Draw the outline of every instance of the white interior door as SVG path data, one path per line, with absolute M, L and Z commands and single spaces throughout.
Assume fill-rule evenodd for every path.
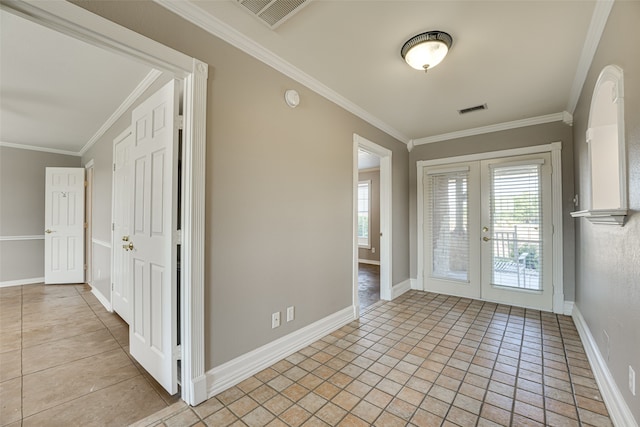
M 482 241 L 481 245 L 482 275 L 482 293 L 483 299 L 551 311 L 553 303 L 551 256 L 552 251 L 551 164 L 550 155 L 546 153 L 528 156 L 521 156 L 482 161 L 482 193 Z
M 114 140 L 113 157 L 114 161 L 113 174 L 113 237 L 112 246 L 113 250 L 112 293 L 111 297 L 113 309 L 129 324 L 131 324 L 131 286 L 130 255 L 123 245 L 128 245 L 130 237 L 130 206 L 132 185 L 131 176 L 131 150 L 134 140 L 133 133 L 129 130 Z
M 424 289 L 429 291 L 551 311 L 553 302 L 552 271 L 552 211 L 550 154 L 545 153 L 423 168 L 424 214 Z
M 84 197 L 85 193 L 84 182 L 85 168 L 46 168 L 45 203 L 45 265 L 44 270 L 45 284 L 78 283 L 84 282 Z
M 130 328 L 130 352 L 153 377 L 171 394 L 177 393 L 177 324 L 176 245 L 172 240 L 176 226 L 177 210 L 177 157 L 178 131 L 176 125 L 178 110 L 178 87 L 176 81 L 172 81 L 153 95 L 132 112 L 133 142 L 130 155 L 132 181 L 129 211 L 129 239 L 123 250 L 130 256 L 132 313 Z

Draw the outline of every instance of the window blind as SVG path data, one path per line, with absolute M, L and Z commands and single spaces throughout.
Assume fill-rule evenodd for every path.
M 494 285 L 540 290 L 542 282 L 542 229 L 541 162 L 531 162 L 527 164 L 491 165 L 491 189 L 490 194 L 493 268 L 492 281 Z
M 469 277 L 468 199 L 468 169 L 462 170 L 445 171 L 427 176 L 429 189 L 431 194 L 429 207 L 430 219 L 428 223 L 429 231 L 432 237 L 431 272 L 431 277 L 455 280 L 468 281 Z

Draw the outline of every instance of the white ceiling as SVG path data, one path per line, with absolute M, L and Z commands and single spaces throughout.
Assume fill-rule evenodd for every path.
M 524 0 L 520 1 L 342 0 L 314 0 L 275 30 L 270 29 L 233 0 L 191 0 L 179 2 L 155 0 L 166 7 L 261 58 L 302 78 L 303 84 L 312 79 L 311 86 L 323 85 L 354 106 L 355 110 L 361 109 L 383 128 L 405 141 L 560 113 L 572 109 L 572 91 L 596 2 L 592 0 L 560 1 Z M 431 30 L 447 31 L 453 38 L 453 46 L 443 62 L 427 74 L 412 69 L 401 59 L 400 50 L 404 42 L 414 35 Z M 456 110 L 486 103 L 489 109 L 461 116 Z M 269 51 L 255 53 L 255 44 Z M 573 91 L 580 91 L 581 83 Z
M 532 0 L 509 1 L 353 0 L 314 0 L 274 31 L 270 29 L 232 0 L 187 0 L 179 2 L 155 0 L 161 4 L 264 61 L 405 142 L 421 138 L 425 141 L 446 134 L 522 120 L 558 115 L 566 110 L 572 113 L 590 57 L 585 64 L 586 39 L 595 47 L 599 34 L 589 35 L 590 23 L 597 9 L 595 0 L 554 1 Z M 150 72 L 151 68 L 52 31 L 0 10 L 1 43 L 0 48 L 0 142 L 53 148 L 79 153 Z M 427 74 L 414 70 L 404 63 L 399 52 L 403 43 L 413 35 L 435 29 L 448 32 L 454 39 L 452 48 L 443 62 Z M 489 109 L 462 116 L 456 110 L 486 103 Z
M 0 143 L 8 145 L 16 144 L 75 153 L 80 152 L 152 70 L 149 66 L 131 60 L 64 35 L 0 9 Z
M 358 152 L 358 169 L 361 170 L 379 168 L 380 166 L 380 157 L 360 149 Z

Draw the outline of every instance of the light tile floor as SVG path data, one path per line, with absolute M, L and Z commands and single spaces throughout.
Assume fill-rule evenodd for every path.
M 119 316 L 107 312 L 86 285 L 26 285 L 0 289 L 0 426 L 124 426 L 148 416 L 180 400 L 168 395 L 130 356 L 128 350 L 128 326 Z
M 371 425 L 384 427 L 403 426 L 612 426 L 572 319 L 566 316 L 411 290 L 394 301 L 377 303 L 355 321 L 194 408 L 179 403 L 136 424 L 136 426 L 366 426 Z

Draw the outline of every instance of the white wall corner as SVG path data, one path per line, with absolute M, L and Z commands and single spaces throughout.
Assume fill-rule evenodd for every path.
M 206 373 L 208 387 L 207 392 L 209 398 L 222 392 L 316 341 L 354 320 L 356 311 L 352 305 L 265 345 L 214 368 Z
M 414 290 L 423 290 L 419 287 L 419 283 L 417 278 L 411 278 L 410 281 L 411 289 Z
M 411 289 L 411 279 L 407 279 L 397 284 L 392 287 L 392 300 L 400 296 Z
M 108 312 L 113 312 L 112 306 L 109 298 L 107 298 L 97 289 L 98 288 L 91 285 L 91 292 L 99 301 L 105 308 Z
M 638 427 L 638 423 L 624 399 L 604 359 L 588 326 L 577 305 L 574 305 L 572 316 L 594 374 L 597 383 L 614 426 L 634 427 Z

